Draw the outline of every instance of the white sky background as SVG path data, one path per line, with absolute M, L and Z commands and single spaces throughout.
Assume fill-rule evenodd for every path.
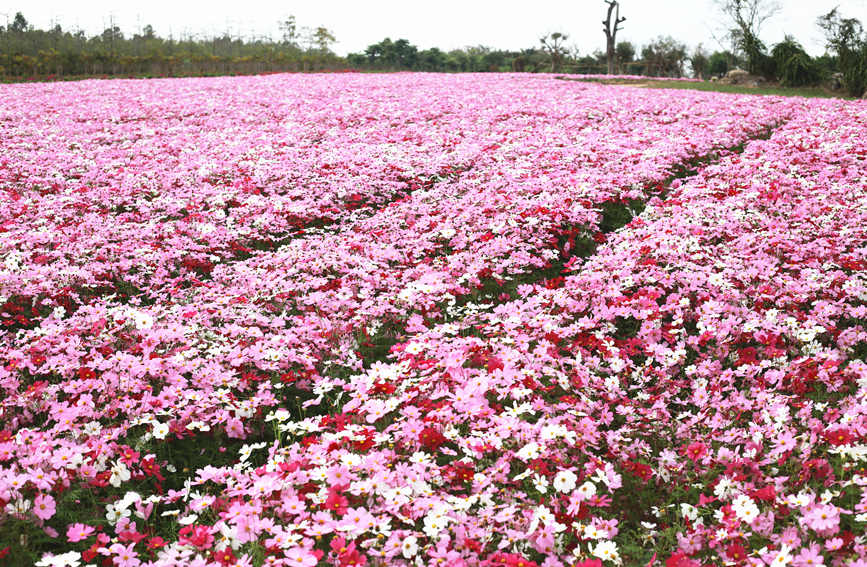
M 600 27 L 607 7 L 603 0 L 433 0 L 284 0 L 280 2 L 261 0 L 151 0 L 143 3 L 112 0 L 0 0 L 0 19 L 21 11 L 32 25 L 45 29 L 58 22 L 66 29 L 82 29 L 90 36 L 107 28 L 112 18 L 125 34 L 131 35 L 146 24 L 151 24 L 159 36 L 182 35 L 210 36 L 228 31 L 233 35 L 279 37 L 277 21 L 292 13 L 300 26 L 325 26 L 333 32 L 338 41 L 334 48 L 337 53 L 360 52 L 367 46 L 386 37 L 406 39 L 423 49 L 435 46 L 445 50 L 479 44 L 502 49 L 519 49 L 538 45 L 541 35 L 556 31 L 569 34 L 568 44 L 578 47 L 582 56 L 604 48 L 604 35 Z M 660 35 L 670 35 L 692 47 L 700 43 L 710 51 L 721 49 L 712 34 L 721 35 L 725 22 L 714 7 L 713 0 L 621 0 L 621 15 L 628 17 L 617 39 L 631 41 L 639 47 Z M 860 18 L 867 26 L 867 0 L 781 0 L 782 10 L 762 28 L 761 38 L 769 45 L 781 40 L 785 32 L 794 35 L 813 56 L 824 52 L 822 34 L 815 24 L 817 17 L 838 6 L 843 16 Z

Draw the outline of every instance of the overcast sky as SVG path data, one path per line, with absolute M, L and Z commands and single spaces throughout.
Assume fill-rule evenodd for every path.
M 118 2 L 114 0 L 1 0 L 0 18 L 21 11 L 32 25 L 47 29 L 54 21 L 66 28 L 81 28 L 89 35 L 101 32 L 113 20 L 128 35 L 150 23 L 159 35 L 211 35 L 229 30 L 234 35 L 279 37 L 277 21 L 292 13 L 300 26 L 324 26 L 332 30 L 338 41 L 334 48 L 339 54 L 361 51 L 368 45 L 386 37 L 405 38 L 421 48 L 439 47 L 445 50 L 479 44 L 506 49 L 518 49 L 538 45 L 540 36 L 556 31 L 569 34 L 569 42 L 586 55 L 605 46 L 601 25 L 606 6 L 602 0 L 533 0 L 529 1 L 497 0 L 439 0 L 435 1 L 389 0 L 242 0 L 149 0 L 145 2 Z M 711 51 L 720 47 L 714 38 L 725 27 L 712 0 L 621 0 L 621 15 L 628 17 L 617 40 L 628 40 L 640 46 L 660 35 L 670 35 L 692 47 L 700 43 Z M 780 40 L 786 32 L 797 37 L 811 54 L 818 55 L 824 51 L 822 36 L 815 23 L 818 16 L 839 5 L 842 14 L 867 22 L 867 0 L 781 0 L 783 10 L 762 29 L 762 39 L 770 45 Z

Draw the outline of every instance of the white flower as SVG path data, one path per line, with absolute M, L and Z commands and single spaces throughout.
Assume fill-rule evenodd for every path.
M 131 476 L 130 472 L 123 462 L 117 461 L 111 470 L 111 475 L 109 481 L 112 486 L 116 487 L 120 487 L 121 483 L 130 480 Z
M 116 509 L 114 505 L 110 504 L 106 506 L 106 517 L 107 521 L 113 525 L 117 523 L 121 518 L 125 518 L 130 516 L 131 512 L 127 509 Z
M 445 518 L 431 514 L 424 518 L 424 524 L 423 531 L 428 537 L 432 539 L 436 538 L 440 531 L 445 527 L 446 523 Z
M 26 499 L 19 498 L 12 502 L 6 504 L 5 509 L 5 513 L 12 515 L 21 515 L 25 514 L 29 510 L 31 506 L 31 502 Z
M 694 523 L 698 517 L 698 512 L 697 508 L 687 503 L 681 503 L 680 505 L 681 513 L 683 517 L 688 519 Z
M 537 491 L 542 494 L 546 494 L 548 489 L 549 484 L 546 477 L 535 473 L 533 480 L 534 486 Z
M 609 537 L 607 531 L 601 530 L 597 527 L 591 524 L 591 525 L 584 526 L 583 531 L 584 537 L 588 539 L 598 540 L 603 539 Z
M 81 563 L 81 556 L 79 552 L 73 551 L 72 551 L 58 555 L 50 556 L 46 556 L 36 563 L 35 562 L 35 567 L 78 567 Z
M 453 228 L 447 227 L 449 228 L 442 229 L 439 234 L 442 238 L 446 239 L 450 239 L 455 236 L 456 232 Z
M 610 561 L 619 562 L 619 556 L 616 545 L 613 541 L 600 541 L 595 547 L 591 547 L 591 553 L 595 556 L 604 561 Z
M 128 491 L 122 499 L 117 500 L 114 504 L 115 509 L 120 510 L 125 510 L 137 502 L 142 500 L 141 495 L 133 491 Z
M 595 484 L 589 481 L 587 481 L 578 488 L 578 494 L 581 500 L 586 500 L 595 496 L 597 490 Z
M 714 488 L 714 493 L 717 498 L 721 499 L 725 499 L 730 493 L 733 485 L 732 480 L 725 476 L 722 476 L 717 484 Z
M 350 468 L 356 467 L 360 465 L 362 461 L 362 457 L 354 453 L 345 453 L 340 457 L 341 463 Z
M 771 563 L 771 567 L 784 567 L 790 564 L 793 559 L 793 557 L 790 552 L 791 548 L 783 543 L 780 550 Z
M 515 454 L 520 459 L 524 461 L 528 461 L 537 458 L 540 454 L 540 447 L 536 442 L 531 442 L 526 445 Z
M 759 515 L 759 509 L 752 499 L 748 495 L 741 494 L 731 503 L 737 517 L 748 524 L 752 524 Z
M 577 475 L 571 471 L 567 470 L 563 470 L 558 472 L 553 481 L 553 485 L 556 490 L 563 493 L 570 492 L 576 487 Z
M 154 320 L 150 314 L 133 309 L 129 309 L 127 315 L 132 319 L 136 329 L 141 330 L 149 329 L 153 326 Z
M 152 434 L 154 438 L 161 440 L 165 439 L 169 431 L 169 426 L 164 423 L 156 423 L 153 428 Z
M 418 550 L 417 539 L 415 536 L 409 536 L 403 540 L 402 545 L 402 554 L 404 558 L 409 559 L 416 555 Z

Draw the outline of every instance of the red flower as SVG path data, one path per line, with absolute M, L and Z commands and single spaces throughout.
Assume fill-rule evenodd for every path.
M 341 492 L 346 486 L 338 485 L 330 487 L 329 488 L 328 496 L 322 505 L 322 509 L 334 511 L 340 515 L 344 514 L 348 505 L 348 499 L 341 494 Z
M 696 442 L 689 445 L 685 448 L 685 454 L 691 461 L 695 462 L 704 457 L 707 453 L 707 447 L 704 443 Z
M 225 567 L 233 565 L 237 562 L 237 558 L 232 552 L 231 548 L 227 547 L 227 548 L 219 552 L 215 551 L 211 553 L 211 559 L 216 562 Z
M 733 543 L 726 548 L 726 554 L 729 560 L 734 562 L 739 563 L 745 560 L 747 556 L 746 550 L 741 544 L 737 543 Z
M 119 541 L 124 543 L 131 542 L 137 543 L 146 538 L 146 535 L 137 532 L 133 530 L 129 530 L 127 531 L 122 531 L 118 533 Z
M 678 552 L 669 557 L 669 558 L 666 562 L 666 567 L 700 567 L 700 564 L 696 561 L 692 559 L 686 554 L 682 552 Z
M 424 448 L 431 451 L 435 451 L 446 442 L 446 438 L 437 430 L 432 427 L 425 427 L 419 434 L 419 441 Z
M 95 379 L 96 375 L 95 371 L 90 368 L 86 367 L 81 367 L 78 371 L 79 378 L 84 380 Z
M 191 545 L 202 550 L 210 548 L 214 542 L 214 538 L 209 527 L 200 525 L 194 526 L 186 526 L 179 531 L 179 543 Z
M 773 502 L 776 498 L 776 488 L 772 485 L 768 485 L 752 492 L 752 497 L 757 500 L 769 502 Z
M 824 435 L 825 439 L 831 444 L 836 446 L 847 445 L 855 441 L 856 437 L 848 428 L 842 427 L 835 427 L 825 432 Z
M 162 538 L 158 536 L 154 536 L 149 539 L 146 547 L 150 550 L 154 550 L 159 549 L 165 546 L 166 542 Z

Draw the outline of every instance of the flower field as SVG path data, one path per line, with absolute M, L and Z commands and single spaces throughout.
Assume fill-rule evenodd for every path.
M 0 561 L 13 565 L 222 566 L 455 566 L 480 567 L 725 566 L 867 566 L 867 103 L 617 87 L 523 75 L 342 74 L 1 85 L 0 96 Z

